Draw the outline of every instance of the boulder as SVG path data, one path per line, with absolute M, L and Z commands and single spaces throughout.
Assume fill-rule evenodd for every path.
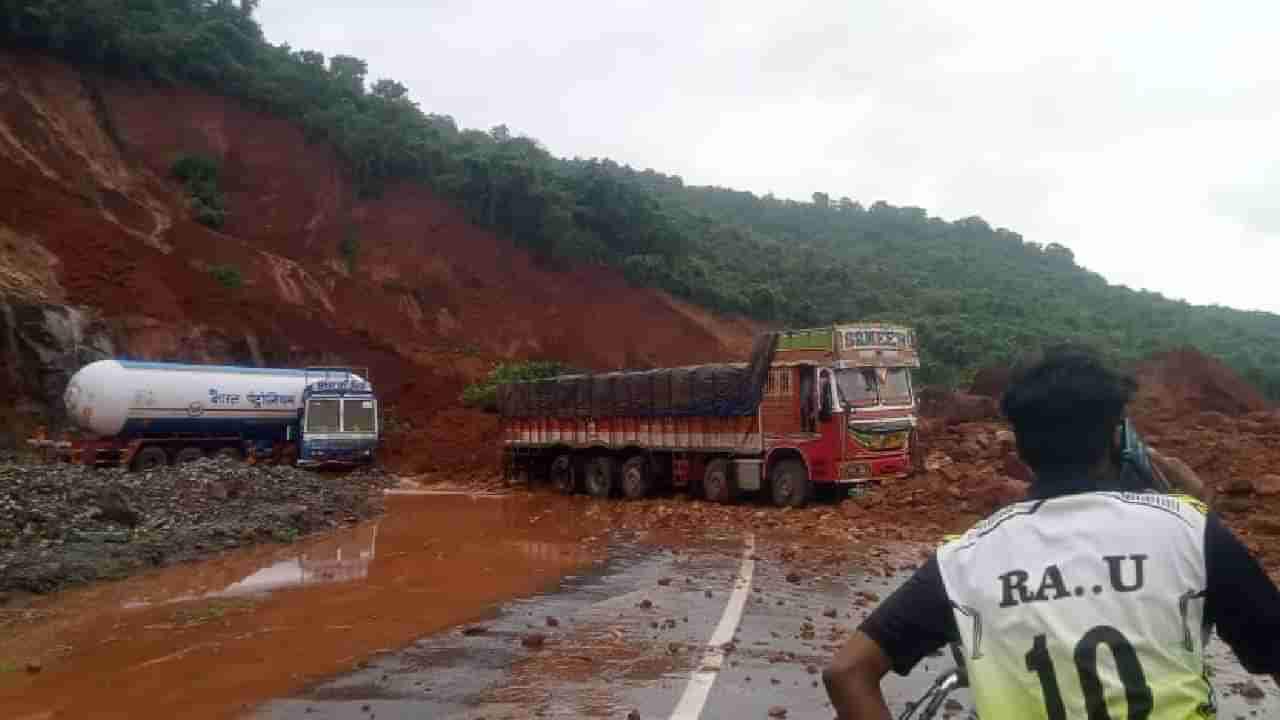
M 950 397 L 945 415 L 945 424 L 949 426 L 967 422 L 974 422 L 999 418 L 998 411 L 995 400 L 989 397 L 962 393 L 955 393 Z
M 1022 482 L 1029 483 L 1034 481 L 1034 474 L 1030 468 L 1014 453 L 1010 452 L 1005 455 L 1001 468 L 1003 474 Z
M 1272 474 L 1259 476 L 1254 478 L 1251 484 L 1253 490 L 1258 496 L 1270 497 L 1280 495 L 1280 475 Z
M 841 504 L 840 508 L 843 515 L 847 518 L 853 520 L 858 520 L 866 517 L 867 511 L 856 502 L 846 501 Z
M 1249 479 L 1241 477 L 1236 477 L 1228 480 L 1219 486 L 1219 491 L 1227 495 L 1247 495 L 1255 492 L 1254 484 Z
M 113 485 L 105 488 L 99 492 L 95 503 L 99 509 L 96 514 L 99 519 L 130 527 L 136 527 L 141 521 L 139 513 L 134 509 L 122 488 Z
M 954 484 L 960 481 L 964 476 L 964 469 L 960 464 L 952 463 L 939 468 L 937 472 L 948 484 Z

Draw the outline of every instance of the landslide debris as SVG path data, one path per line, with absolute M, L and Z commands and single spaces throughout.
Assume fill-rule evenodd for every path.
M 1203 412 L 1216 412 L 1228 415 L 1238 415 L 1269 410 L 1271 405 L 1256 389 L 1222 362 L 1191 347 L 1183 348 L 1151 356 L 1137 365 L 1133 371 L 1139 383 L 1139 389 L 1131 408 L 1134 415 L 1154 421 L 1176 423 L 1188 414 Z
M 250 465 L 230 459 L 207 459 L 146 473 L 130 473 L 115 469 L 95 469 L 69 464 L 0 464 L 0 592 L 44 593 L 83 582 L 119 578 L 144 568 L 169 565 L 245 545 L 268 541 L 289 542 L 299 536 L 367 518 L 383 512 L 382 489 L 393 484 L 394 477 L 376 468 L 343 473 L 318 473 L 285 466 Z

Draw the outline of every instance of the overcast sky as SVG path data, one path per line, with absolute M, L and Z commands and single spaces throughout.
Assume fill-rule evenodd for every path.
M 933 2 L 847 0 L 457 1 L 337 3 L 332 0 L 263 0 L 257 14 L 271 42 L 367 59 L 371 81 L 385 76 L 404 82 L 424 111 L 452 115 L 461 126 L 486 129 L 498 124 L 538 139 L 559 156 L 603 157 L 680 176 L 689 184 L 711 184 L 807 200 L 815 190 L 860 201 L 919 206 L 947 220 L 976 215 L 1034 241 L 1067 245 L 1081 264 L 1119 283 L 1193 301 L 1280 312 L 1280 56 L 1280 2 L 1079 1 L 1068 3 L 949 0 Z

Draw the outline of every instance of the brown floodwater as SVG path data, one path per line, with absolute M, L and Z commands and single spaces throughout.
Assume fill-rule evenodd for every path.
M 252 705 L 360 665 L 366 657 L 399 648 L 425 634 L 480 619 L 499 601 L 550 589 L 568 572 L 603 559 L 594 536 L 607 530 L 575 500 L 551 495 L 494 498 L 460 495 L 392 495 L 383 518 L 319 538 L 232 553 L 206 562 L 154 571 L 124 581 L 71 590 L 45 598 L 0 623 L 0 707 L 5 718 L 225 718 L 239 715 Z M 31 660 L 42 664 L 38 674 L 24 670 Z

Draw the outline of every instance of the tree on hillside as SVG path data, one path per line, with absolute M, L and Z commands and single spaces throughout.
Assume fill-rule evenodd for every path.
M 7 45 L 54 53 L 86 67 L 166 84 L 191 83 L 300 123 L 311 139 L 329 142 L 343 160 L 360 193 L 373 196 L 395 180 L 426 182 L 478 224 L 504 235 L 550 264 L 610 263 L 636 282 L 655 286 L 718 310 L 743 313 L 785 325 L 810 325 L 857 318 L 912 323 L 921 331 L 926 381 L 960 382 L 983 364 L 1007 361 L 1045 337 L 1087 340 L 1122 360 L 1189 343 L 1220 356 L 1276 400 L 1280 395 L 1280 316 L 1201 307 L 1109 285 L 1103 278 L 1076 265 L 1073 252 L 1057 243 L 1041 246 L 974 216 L 949 223 L 919 208 L 894 206 L 880 199 L 867 208 L 850 198 L 814 192 L 810 203 L 716 187 L 687 186 L 681 178 L 600 159 L 557 159 L 538 143 L 501 125 L 488 132 L 460 129 L 450 116 L 420 111 L 404 85 L 385 77 L 368 86 L 365 60 L 269 44 L 252 16 L 257 0 L 9 0 L 4 7 L 0 36 Z M 212 224 L 225 212 L 207 173 L 187 162 L 182 179 Z

